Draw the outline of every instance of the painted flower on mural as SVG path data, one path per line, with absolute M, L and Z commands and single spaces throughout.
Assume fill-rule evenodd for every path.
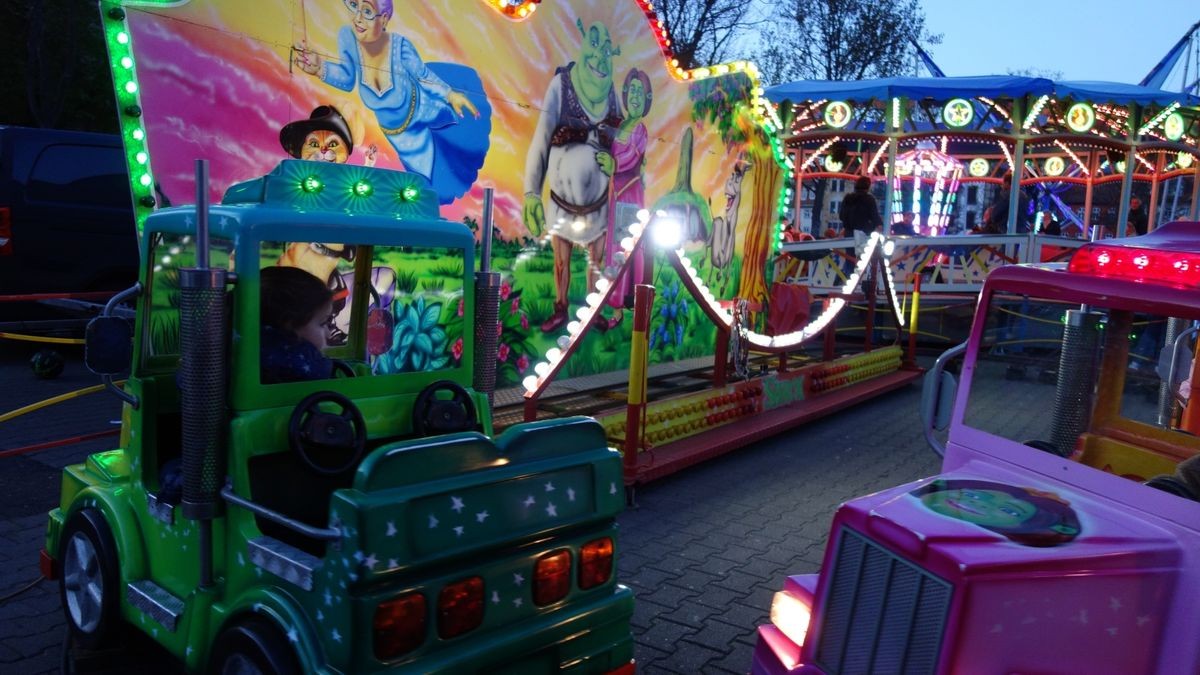
M 397 303 L 395 307 L 392 348 L 380 356 L 379 371 L 383 374 L 434 370 L 446 367 L 449 357 L 447 353 L 448 339 L 446 331 L 439 322 L 443 305 L 439 302 L 425 304 L 425 297 L 418 297 L 410 303 Z
M 464 316 L 465 304 L 465 300 L 460 298 L 457 307 L 457 316 L 461 317 Z
M 460 336 L 455 342 L 452 347 L 451 352 L 456 363 L 462 359 L 463 352 L 463 340 Z
M 529 368 L 531 363 L 541 356 L 529 333 L 530 321 L 522 303 L 523 290 L 515 286 L 512 278 L 504 278 L 499 292 L 502 302 L 508 302 L 508 311 L 500 311 L 501 317 L 498 325 L 499 335 L 499 343 L 497 351 L 497 382 L 501 387 L 506 383 L 517 383 Z
M 649 345 L 651 350 L 671 346 L 677 348 L 682 346 L 688 322 L 688 302 L 686 296 L 682 291 L 679 281 L 675 279 L 665 287 L 657 303 L 658 308 L 652 319 L 651 334 Z

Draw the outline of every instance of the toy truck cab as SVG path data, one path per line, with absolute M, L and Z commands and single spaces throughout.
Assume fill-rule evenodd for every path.
M 1200 494 L 1196 402 L 1185 402 L 1178 392 L 1200 361 L 1189 358 L 1200 312 L 1200 227 L 1195 223 L 1171 223 L 1146 236 L 1087 244 L 1065 265 L 1003 267 L 988 276 L 966 348 L 939 475 L 848 502 L 837 510 L 820 574 L 791 576 L 772 602 L 771 623 L 760 627 L 753 665 L 754 673 L 1200 673 L 1200 613 L 1189 592 L 1200 583 Z M 929 377 L 941 381 L 941 361 Z
M 594 420 L 577 418 L 519 425 L 493 439 L 487 396 L 471 389 L 475 338 L 474 235 L 463 225 L 438 219 L 435 195 L 416 174 L 286 160 L 269 176 L 232 187 L 217 207 L 164 209 L 148 218 L 142 243 L 143 267 L 120 447 L 65 469 L 61 506 L 50 514 L 43 569 L 61 574 L 64 608 L 74 636 L 87 647 L 102 644 L 125 622 L 149 634 L 191 669 L 224 672 L 408 672 L 547 671 L 569 666 L 581 672 L 632 670 L 631 592 L 615 582 L 616 515 L 624 504 L 619 458 Z M 315 276 L 333 297 L 325 329 L 333 371 L 280 379 L 263 368 L 263 270 L 297 267 Z M 197 220 L 211 225 L 197 235 Z

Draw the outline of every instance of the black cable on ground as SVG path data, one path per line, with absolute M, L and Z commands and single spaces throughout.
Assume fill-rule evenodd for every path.
M 21 588 L 7 595 L 0 598 L 0 605 L 32 589 L 44 580 L 44 577 L 39 576 L 37 578 Z

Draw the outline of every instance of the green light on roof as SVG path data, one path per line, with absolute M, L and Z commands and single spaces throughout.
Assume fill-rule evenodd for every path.
M 419 195 L 419 190 L 415 187 L 410 185 L 403 188 L 400 194 L 401 200 L 407 202 L 415 201 Z
M 116 34 L 116 39 L 118 43 L 124 45 L 129 43 L 129 36 L 127 32 L 121 31 Z
M 125 56 L 120 59 L 120 65 L 126 69 L 132 69 L 133 65 L 133 61 L 131 57 Z
M 315 175 L 310 175 L 301 181 L 301 187 L 304 192 L 312 194 L 319 193 L 324 187 L 324 185 L 320 179 Z
M 360 180 L 353 184 L 352 190 L 353 194 L 360 197 L 365 197 L 370 196 L 373 192 L 373 186 L 365 180 Z

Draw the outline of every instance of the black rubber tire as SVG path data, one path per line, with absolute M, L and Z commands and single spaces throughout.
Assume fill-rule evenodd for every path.
M 208 664 L 208 672 L 213 675 L 237 675 L 251 671 L 241 666 L 253 666 L 263 675 L 298 675 L 301 671 L 299 660 L 282 631 L 271 621 L 260 616 L 250 616 L 239 620 L 222 632 L 214 644 Z
M 87 649 L 95 649 L 109 645 L 119 634 L 122 622 L 120 613 L 119 564 L 118 551 L 110 529 L 102 514 L 96 509 L 86 508 L 78 511 L 69 518 L 63 530 L 58 553 L 58 560 L 61 567 L 59 584 L 60 598 L 68 627 L 77 644 Z M 68 579 L 68 556 L 80 559 L 79 551 L 73 552 L 69 549 L 78 546 L 85 550 L 90 546 L 92 562 L 84 566 L 90 571 L 88 576 L 101 585 L 96 625 L 81 625 L 76 620 L 68 600 L 68 583 L 81 583 L 81 578 Z M 85 624 L 92 623 L 85 619 Z

